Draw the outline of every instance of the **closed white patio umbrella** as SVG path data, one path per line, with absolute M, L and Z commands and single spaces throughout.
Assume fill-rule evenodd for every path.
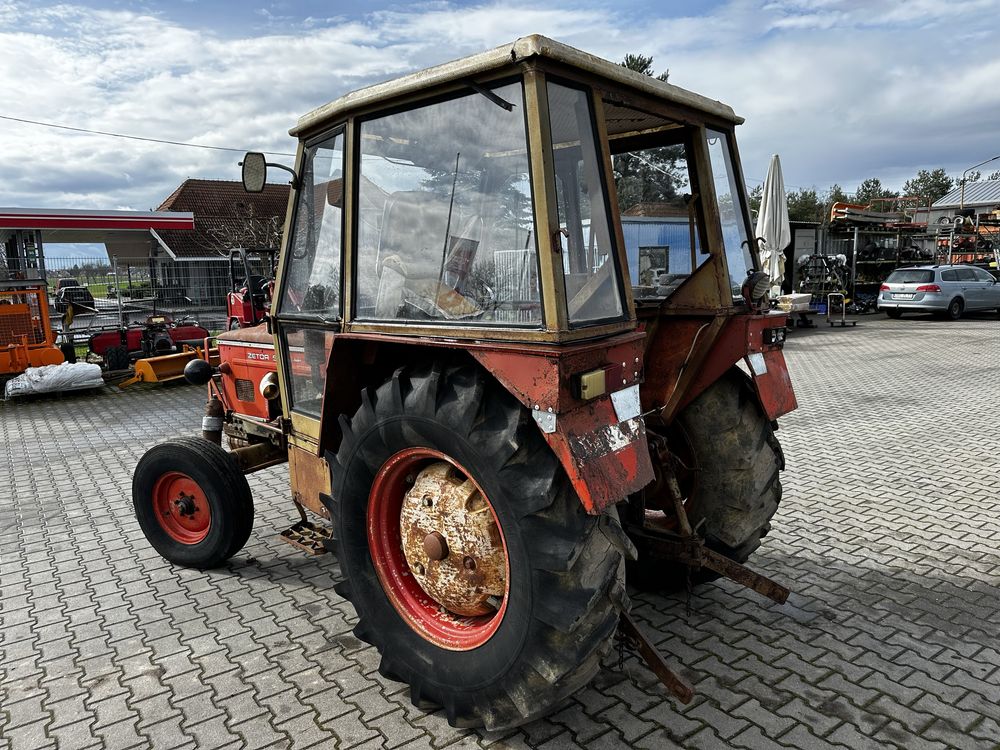
M 755 231 L 757 237 L 764 239 L 760 251 L 761 270 L 769 275 L 771 282 L 771 297 L 780 296 L 780 288 L 784 275 L 784 249 L 791 243 L 791 236 L 786 195 L 779 156 L 775 154 L 771 159 L 763 190 Z

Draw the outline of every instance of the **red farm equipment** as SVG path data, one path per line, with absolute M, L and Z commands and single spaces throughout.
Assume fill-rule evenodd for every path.
M 273 271 L 275 253 L 267 248 L 251 251 L 241 248 L 233 248 L 229 253 L 230 290 L 227 294 L 227 322 L 230 330 L 255 326 L 262 322 L 270 309 L 274 287 Z

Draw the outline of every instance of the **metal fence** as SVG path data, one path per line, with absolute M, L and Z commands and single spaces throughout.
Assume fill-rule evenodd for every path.
M 168 258 L 133 260 L 110 260 L 76 257 L 46 257 L 44 262 L 54 325 L 61 331 L 66 323 L 66 301 L 74 301 L 74 315 L 67 329 L 77 343 L 84 343 L 93 332 L 143 322 L 148 316 L 165 315 L 176 321 L 196 322 L 213 332 L 227 329 L 226 298 L 233 285 L 228 259 L 175 260 Z M 248 258 L 252 274 L 270 278 L 269 257 L 250 254 Z M 240 266 L 233 271 L 237 288 L 243 284 L 244 270 Z M 73 287 L 74 283 L 87 291 L 60 291 L 60 287 Z

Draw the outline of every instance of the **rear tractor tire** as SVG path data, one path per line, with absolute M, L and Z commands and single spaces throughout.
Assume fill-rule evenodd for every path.
M 674 428 L 683 438 L 685 459 L 692 467 L 689 477 L 681 483 L 685 511 L 692 528 L 702 536 L 707 547 L 739 563 L 745 563 L 771 529 L 770 522 L 778 507 L 782 494 L 780 473 L 784 468 L 784 456 L 771 424 L 762 411 L 752 387 L 740 370 L 733 368 L 686 406 L 677 418 Z M 680 564 L 670 571 L 655 570 L 639 545 L 640 558 L 630 582 L 645 588 L 678 588 L 687 579 L 687 568 Z M 703 583 L 717 579 L 719 575 L 705 568 L 692 572 L 691 583 Z
M 627 608 L 623 552 L 628 545 L 615 514 L 588 515 L 526 409 L 474 367 L 438 366 L 400 369 L 380 387 L 362 392 L 362 404 L 351 420 L 341 417 L 342 441 L 336 454 L 328 453 L 334 496 L 327 504 L 335 521 L 335 546 L 345 578 L 336 590 L 352 602 L 360 619 L 353 632 L 381 652 L 380 673 L 409 685 L 411 701 L 420 708 L 443 707 L 451 726 L 486 726 L 490 731 L 521 725 L 545 714 L 592 679 L 611 644 L 621 608 Z
M 183 437 L 156 445 L 140 459 L 133 476 L 133 503 L 137 519 L 146 538 L 158 553 L 170 562 L 181 566 L 202 569 L 217 567 L 239 551 L 249 538 L 253 524 L 253 506 L 252 495 L 246 479 L 230 455 L 219 446 L 201 438 Z

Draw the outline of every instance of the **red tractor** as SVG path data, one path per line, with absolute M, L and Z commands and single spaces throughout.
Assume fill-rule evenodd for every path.
M 741 121 L 728 106 L 535 35 L 490 51 L 352 93 L 303 117 L 291 133 L 301 139 L 273 304 L 265 325 L 219 335 L 220 366 L 197 360 L 188 366 L 189 381 L 207 383 L 210 397 L 200 437 L 168 441 L 149 450 L 134 471 L 133 498 L 138 521 L 152 545 L 171 563 L 200 568 L 218 566 L 244 546 L 254 521 L 248 472 L 288 461 L 292 502 L 302 515 L 283 536 L 305 551 L 337 553 L 344 578 L 337 589 L 357 610 L 356 635 L 379 649 L 382 674 L 409 684 L 415 706 L 442 706 L 454 726 L 512 727 L 543 715 L 594 677 L 619 628 L 682 701 L 692 695 L 643 637 L 629 616 L 625 562 L 645 586 L 688 575 L 699 580 L 725 575 L 781 602 L 788 591 L 742 566 L 767 532 L 781 496 L 782 452 L 774 433 L 777 418 L 797 407 L 782 354 L 786 316 L 769 312 L 767 275 L 759 272 L 734 130 Z M 668 163 L 675 180 L 658 198 L 657 227 L 671 240 L 652 249 L 623 234 L 620 212 L 649 200 L 631 163 Z M 246 189 L 262 190 L 269 165 L 259 153 L 242 161 Z
M 274 252 L 268 249 L 263 249 L 250 252 L 243 248 L 233 248 L 229 253 L 230 290 L 226 298 L 228 328 L 232 330 L 254 326 L 262 323 L 270 308 L 274 288 L 273 271 Z

